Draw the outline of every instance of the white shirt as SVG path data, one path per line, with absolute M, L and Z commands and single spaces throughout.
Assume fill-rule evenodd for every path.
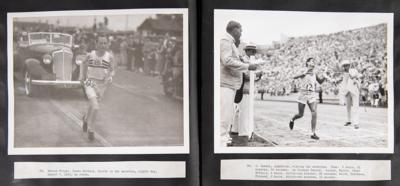
M 342 90 L 345 95 L 348 92 L 350 92 L 354 94 L 359 94 L 358 81 L 359 74 L 357 71 L 357 75 L 353 76 L 355 77 L 350 77 L 350 74 L 348 72 L 344 72 L 343 75 L 343 81 L 341 87 Z

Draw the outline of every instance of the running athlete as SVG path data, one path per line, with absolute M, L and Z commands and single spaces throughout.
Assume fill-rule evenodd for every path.
M 294 115 L 292 119 L 290 120 L 289 125 L 291 131 L 294 126 L 294 121 L 299 118 L 303 117 L 305 106 L 307 104 L 311 112 L 312 117 L 311 122 L 311 126 L 312 132 L 311 139 L 319 140 L 319 138 L 315 132 L 316 128 L 317 110 L 317 98 L 318 96 L 316 90 L 317 81 L 321 85 L 325 80 L 329 78 L 324 72 L 324 78 L 320 78 L 316 75 L 314 71 L 315 65 L 315 58 L 307 58 L 306 63 L 307 71 L 300 75 L 294 77 L 294 79 L 300 79 L 301 81 L 299 89 L 299 96 L 297 101 L 298 103 L 298 114 Z
M 93 128 L 96 115 L 99 109 L 99 102 L 108 86 L 112 82 L 112 78 L 114 74 L 113 61 L 113 57 L 111 53 L 107 51 L 108 47 L 108 39 L 104 36 L 99 36 L 97 40 L 96 46 L 96 50 L 94 50 L 87 55 L 86 59 L 82 65 L 83 71 L 82 69 L 83 74 L 82 76 L 83 86 L 87 97 L 89 101 L 89 107 L 87 112 L 83 118 L 83 131 L 88 133 L 89 140 L 94 140 L 94 133 Z

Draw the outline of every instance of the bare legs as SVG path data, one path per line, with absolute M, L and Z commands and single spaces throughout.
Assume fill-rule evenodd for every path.
M 315 134 L 316 127 L 317 111 L 317 102 L 311 102 L 313 103 L 308 103 L 309 108 L 311 112 L 312 117 L 311 121 L 311 125 L 312 133 Z
M 91 98 L 89 98 L 89 106 L 88 111 L 85 117 L 84 118 L 84 122 L 85 120 L 87 124 L 86 129 L 87 133 L 88 131 L 88 136 L 89 140 L 94 140 L 94 133 L 92 129 L 90 128 L 93 128 L 98 110 L 99 110 L 99 106 L 98 99 L 95 97 Z M 84 132 L 85 130 L 85 125 L 84 127 Z
M 314 102 L 308 103 L 307 103 L 309 108 L 311 112 L 311 126 L 312 134 L 311 138 L 314 139 L 318 140 L 320 138 L 315 134 L 316 128 L 317 110 L 317 103 L 315 100 Z M 297 119 L 302 118 L 304 114 L 305 104 L 301 103 L 298 103 L 298 114 L 294 115 L 292 119 L 289 124 L 290 128 L 291 129 L 292 129 L 294 125 L 294 121 Z
M 298 104 L 298 114 L 295 115 L 292 119 L 292 121 L 295 121 L 297 119 L 302 118 L 304 114 L 305 104 L 299 103 Z

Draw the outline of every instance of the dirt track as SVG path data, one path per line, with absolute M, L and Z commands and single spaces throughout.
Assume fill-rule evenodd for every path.
M 24 94 L 23 84 L 20 80 L 15 83 L 15 114 L 14 131 L 15 147 L 88 147 L 111 146 L 117 147 L 124 146 L 168 146 L 183 145 L 183 106 L 182 101 L 171 98 L 164 95 L 160 78 L 147 76 L 140 73 L 129 72 L 124 69 L 118 69 L 112 85 L 105 94 L 101 102 L 101 108 L 98 115 L 95 126 L 91 126 L 95 132 L 96 140 L 89 141 L 86 134 L 82 132 L 82 116 L 87 111 L 88 104 L 81 89 L 43 88 L 38 96 L 30 97 Z
M 386 147 L 388 142 L 387 139 L 387 108 L 366 108 L 360 107 L 360 129 L 354 129 L 354 126 L 344 126 L 347 116 L 346 110 L 345 106 L 326 104 L 318 104 L 317 130 L 320 140 L 314 140 L 310 138 L 311 132 L 311 115 L 309 110 L 306 106 L 304 117 L 300 119 L 296 120 L 294 128 L 291 132 L 288 125 L 292 116 L 297 113 L 297 102 L 265 101 L 255 100 L 255 132 L 262 137 L 272 142 L 275 146 L 282 147 Z

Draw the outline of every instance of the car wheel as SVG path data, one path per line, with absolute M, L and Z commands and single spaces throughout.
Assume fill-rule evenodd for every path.
M 32 96 L 33 94 L 34 85 L 32 85 L 32 81 L 30 72 L 29 71 L 25 71 L 24 79 L 25 87 L 25 94 L 29 96 Z

